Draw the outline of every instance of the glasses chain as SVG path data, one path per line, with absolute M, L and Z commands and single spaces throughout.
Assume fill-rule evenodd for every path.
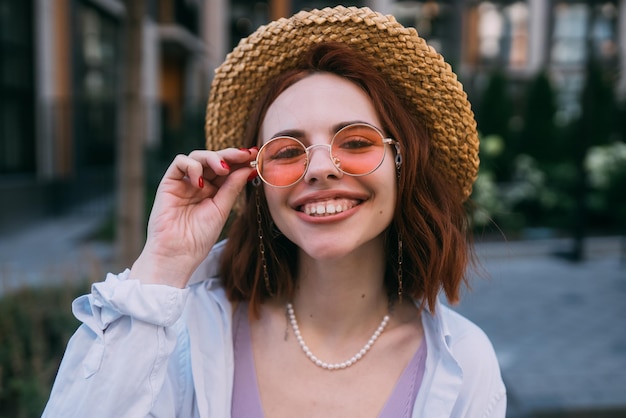
M 255 192 L 255 200 L 257 215 L 257 219 L 259 242 L 259 250 L 261 255 L 261 259 L 263 271 L 263 277 L 266 289 L 271 297 L 275 296 L 271 288 L 269 278 L 265 253 L 265 249 L 263 237 L 262 222 L 260 204 L 260 199 L 258 189 Z M 257 176 L 254 180 L 260 183 Z M 259 186 L 255 184 L 255 186 Z
M 402 161 L 402 156 L 400 152 L 400 148 L 399 144 L 395 143 L 394 142 L 394 146 L 396 150 L 396 155 L 394 159 L 398 178 L 400 178 L 400 169 L 402 165 L 403 159 Z
M 403 251 L 402 234 L 398 232 L 398 294 L 398 303 L 401 304 L 403 297 L 403 272 L 402 268 L 403 258 Z M 401 175 L 402 157 L 400 145 L 398 142 L 394 142 L 394 146 L 396 150 L 395 161 L 398 184 L 400 183 Z
M 402 268 L 403 258 L 403 250 L 402 239 L 401 234 L 398 234 L 398 291 L 398 303 L 401 304 L 403 296 L 403 272 Z

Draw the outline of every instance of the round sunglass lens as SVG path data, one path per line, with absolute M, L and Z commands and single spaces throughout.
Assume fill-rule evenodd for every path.
M 268 184 L 279 187 L 285 187 L 293 184 L 301 178 L 306 168 L 306 150 L 302 144 L 293 138 L 280 137 L 273 139 L 264 145 L 260 151 L 258 159 L 258 170 L 260 175 Z
M 351 125 L 338 132 L 333 140 L 332 151 L 333 160 L 339 169 L 348 174 L 355 175 L 363 175 L 368 174 L 375 170 L 382 163 L 385 153 L 385 146 L 382 135 L 375 129 L 367 125 Z

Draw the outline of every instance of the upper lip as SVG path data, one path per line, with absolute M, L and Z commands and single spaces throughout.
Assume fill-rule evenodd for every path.
M 325 190 L 307 194 L 300 197 L 294 200 L 291 205 L 296 210 L 306 203 L 321 202 L 330 200 L 335 199 L 345 199 L 362 201 L 366 200 L 368 196 L 362 193 L 351 192 L 347 191 L 329 190 Z

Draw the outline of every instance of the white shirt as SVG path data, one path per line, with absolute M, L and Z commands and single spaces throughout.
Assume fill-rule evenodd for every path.
M 135 280 L 127 280 L 128 270 L 119 275 L 108 274 L 106 281 L 92 285 L 92 293 L 76 299 L 73 304 L 74 315 L 83 322 L 69 342 L 44 413 L 43 418 L 97 417 L 134 418 L 143 417 L 230 418 L 233 379 L 232 306 L 226 297 L 217 273 L 218 258 L 224 243 L 219 243 L 194 274 L 187 288 L 181 289 L 163 285 L 144 285 Z M 422 384 L 414 405 L 413 418 L 475 417 L 505 418 L 506 393 L 493 347 L 487 337 L 477 326 L 438 302 L 435 315 L 424 310 L 422 317 L 427 351 L 426 366 Z

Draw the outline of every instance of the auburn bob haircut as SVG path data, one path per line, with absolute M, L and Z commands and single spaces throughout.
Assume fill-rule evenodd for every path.
M 251 147 L 258 144 L 259 128 L 270 105 L 283 91 L 300 80 L 314 73 L 324 72 L 338 75 L 356 84 L 368 94 L 382 122 L 384 132 L 399 142 L 403 160 L 397 184 L 398 190 L 393 220 L 386 233 L 386 262 L 385 285 L 391 301 L 398 298 L 398 236 L 402 237 L 403 297 L 414 299 L 419 306 L 434 311 L 438 294 L 442 289 L 450 303 L 458 302 L 461 285 L 466 282 L 466 268 L 474 259 L 464 203 L 459 197 L 462 193 L 443 178 L 432 163 L 429 133 L 422 122 L 409 114 L 404 103 L 392 92 L 379 72 L 370 65 L 368 58 L 340 43 L 321 43 L 311 48 L 302 58 L 297 67 L 278 76 L 266 87 L 266 91 L 249 117 L 244 146 Z M 273 297 L 283 301 L 292 299 L 298 273 L 298 248 L 273 226 L 262 188 L 248 183 L 245 194 L 230 228 L 221 261 L 221 272 L 227 294 L 233 302 L 249 302 L 251 314 L 258 315 L 260 304 Z M 260 233 L 263 238 L 263 245 L 270 288 L 266 287 L 260 249 Z M 257 205 L 260 218 L 260 227 L 257 218 Z

